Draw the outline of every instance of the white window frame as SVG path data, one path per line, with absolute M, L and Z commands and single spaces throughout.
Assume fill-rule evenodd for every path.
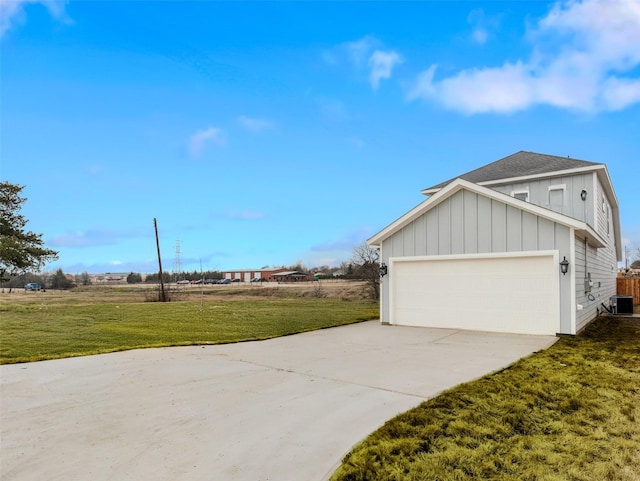
M 552 185 L 548 186 L 548 205 L 551 205 L 551 192 L 554 191 L 562 190 L 563 191 L 562 202 L 563 207 L 566 203 L 566 184 L 555 184 L 557 185 Z
M 528 189 L 524 190 L 513 190 L 511 193 L 511 197 L 516 198 L 517 198 L 516 195 L 520 195 L 525 194 L 526 196 L 527 197 L 523 200 L 526 202 L 529 202 L 530 195 Z M 518 200 L 522 200 L 524 199 L 520 199 Z

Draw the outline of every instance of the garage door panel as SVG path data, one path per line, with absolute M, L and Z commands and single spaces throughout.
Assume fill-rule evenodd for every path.
M 395 324 L 537 334 L 555 334 L 559 329 L 559 314 L 557 272 L 553 255 L 539 256 L 529 256 L 462 259 L 394 261 L 392 267 L 391 322 Z

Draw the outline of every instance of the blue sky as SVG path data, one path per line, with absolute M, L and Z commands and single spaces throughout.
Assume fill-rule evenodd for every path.
M 308 266 L 337 265 L 349 258 L 354 247 L 423 200 L 420 190 L 521 150 L 606 163 L 620 202 L 623 243 L 635 252 L 640 246 L 640 133 L 640 0 L 417 2 L 229 2 L 0 0 L 0 131 L 1 179 L 25 185 L 27 225 L 61 255 L 46 267 L 71 272 L 157 272 L 153 219 L 157 217 L 164 268 L 172 269 L 178 239 L 185 270 L 219 270 L 302 263 Z

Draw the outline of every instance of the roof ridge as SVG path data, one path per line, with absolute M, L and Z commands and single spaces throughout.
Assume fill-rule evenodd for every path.
M 521 150 L 517 152 L 457 176 L 439 184 L 423 189 L 423 192 L 441 188 L 458 178 L 466 180 L 474 183 L 495 181 L 505 179 L 535 175 L 552 174 L 556 172 L 578 168 L 605 164 L 565 157 Z

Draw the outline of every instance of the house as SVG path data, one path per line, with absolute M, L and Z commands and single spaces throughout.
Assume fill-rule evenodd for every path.
M 273 274 L 274 279 L 279 282 L 309 282 L 314 280 L 314 275 L 305 273 L 304 272 L 287 270 Z
M 618 202 L 605 164 L 522 151 L 421 191 L 429 198 L 368 239 L 369 245 L 380 249 L 381 273 L 387 272 L 381 279 L 381 322 L 394 325 L 421 326 L 547 335 L 577 333 L 598 315 L 616 292 L 617 263 L 622 257 Z
M 279 268 L 247 269 L 243 269 L 227 271 L 222 271 L 222 278 L 232 280 L 232 281 L 237 280 L 241 282 L 249 282 L 253 280 L 260 280 L 268 282 L 296 282 L 313 280 L 313 275 L 311 275 L 288 269 L 289 268 Z

